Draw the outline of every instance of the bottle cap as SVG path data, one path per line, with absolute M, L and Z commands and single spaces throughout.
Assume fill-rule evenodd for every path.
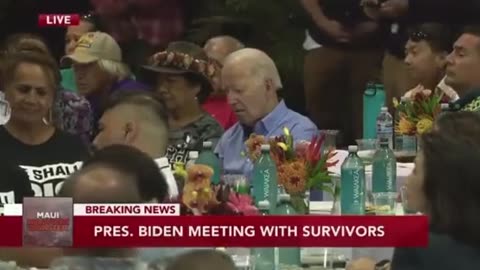
M 286 193 L 281 193 L 283 194 L 279 194 L 278 197 L 279 202 L 290 202 L 291 200 L 290 194 Z
M 357 152 L 358 150 L 358 146 L 356 145 L 349 145 L 348 148 L 348 152 L 352 153 L 353 152 Z
M 198 159 L 199 155 L 200 154 L 196 151 L 190 151 L 188 154 L 188 159 Z
M 381 112 L 388 112 L 388 107 L 384 106 L 382 107 L 381 108 Z
M 450 104 L 448 103 L 442 103 L 441 106 L 441 110 L 444 111 L 451 109 L 450 108 Z
M 213 144 L 212 143 L 211 141 L 204 141 L 203 144 L 203 148 L 211 148 Z
M 270 151 L 270 145 L 268 144 L 262 144 L 261 147 L 261 151 Z
M 269 210 L 270 206 L 270 205 L 269 201 L 265 200 L 261 201 L 258 204 L 258 208 L 261 210 Z

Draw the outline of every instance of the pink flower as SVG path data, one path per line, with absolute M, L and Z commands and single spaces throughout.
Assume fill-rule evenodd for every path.
M 243 194 L 238 194 L 233 192 L 229 194 L 229 199 L 227 203 L 227 206 L 232 210 L 236 212 L 241 213 L 244 215 L 259 215 L 258 209 L 253 205 L 253 201 L 251 197 L 249 195 Z

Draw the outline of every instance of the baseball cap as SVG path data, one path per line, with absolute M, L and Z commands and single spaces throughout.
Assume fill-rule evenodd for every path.
M 121 49 L 117 42 L 109 35 L 105 33 L 101 32 L 89 32 L 80 37 L 75 48 L 73 53 L 69 55 L 64 56 L 61 60 L 62 65 L 67 64 L 73 62 L 86 64 L 98 61 L 99 60 L 108 60 L 116 62 L 122 62 L 122 54 Z

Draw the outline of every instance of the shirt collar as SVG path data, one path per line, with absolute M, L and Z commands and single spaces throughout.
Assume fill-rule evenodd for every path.
M 255 126 L 255 130 L 256 132 L 259 128 L 267 134 L 278 127 L 278 123 L 284 118 L 288 111 L 288 109 L 284 101 L 282 99 L 273 110 L 268 114 L 260 121 Z

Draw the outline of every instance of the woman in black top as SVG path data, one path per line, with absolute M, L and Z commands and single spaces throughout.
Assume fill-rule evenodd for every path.
M 59 71 L 54 59 L 47 55 L 30 52 L 8 54 L 2 66 L 2 86 L 6 100 L 11 108 L 11 118 L 4 126 L 0 127 L 0 160 L 7 160 L 25 170 L 32 187 L 36 196 L 55 196 L 59 190 L 65 178 L 80 167 L 80 163 L 86 156 L 88 152 L 80 139 L 72 135 L 67 134 L 57 129 L 52 124 L 52 106 L 60 80 Z

